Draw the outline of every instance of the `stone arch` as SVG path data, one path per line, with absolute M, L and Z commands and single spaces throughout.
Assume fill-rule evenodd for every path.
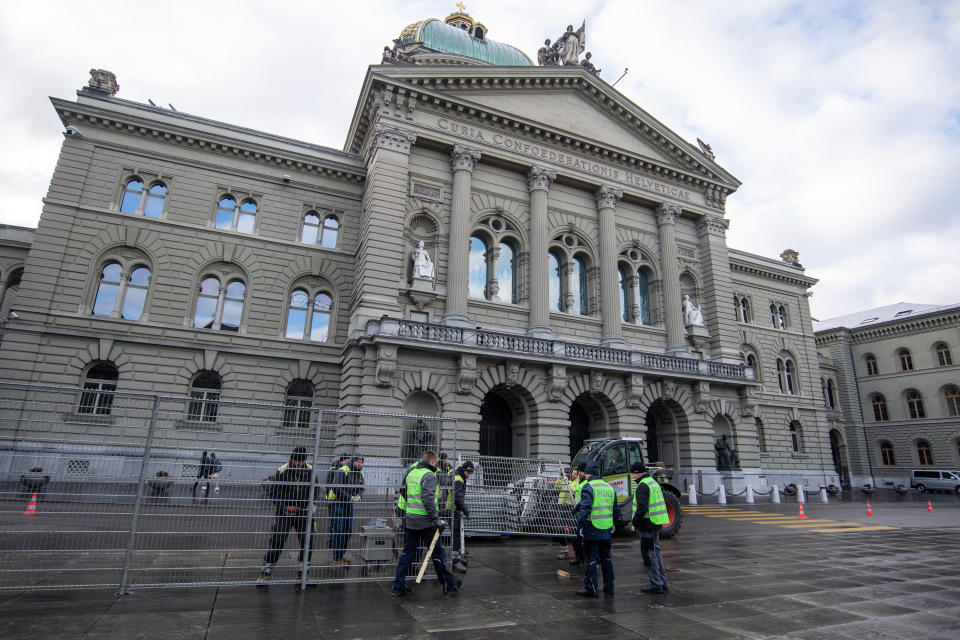
M 131 359 L 113 339 L 101 339 L 87 345 L 86 348 L 80 348 L 77 352 L 67 363 L 65 367 L 65 375 L 72 377 L 75 381 L 80 381 L 85 369 L 93 362 L 110 362 L 116 366 L 121 377 L 120 382 L 122 382 L 124 373 L 130 373 Z
M 512 390 L 516 398 L 521 398 L 529 405 L 524 408 L 531 420 L 538 418 L 542 407 L 547 401 L 541 378 L 529 369 L 521 366 L 515 372 L 512 368 L 519 365 L 503 363 L 486 367 L 478 377 L 477 382 L 470 394 L 474 399 L 479 407 L 487 393 L 498 388 Z
M 104 247 L 93 255 L 90 260 L 84 286 L 81 293 L 80 304 L 80 312 L 85 315 L 91 314 L 94 306 L 94 302 L 100 283 L 100 270 L 106 261 L 114 260 L 123 265 L 124 271 L 141 261 L 146 262 L 151 274 L 150 283 L 143 310 L 145 319 L 148 315 L 154 292 L 157 286 L 159 269 L 154 255 L 143 247 L 126 243 L 122 244 L 113 243 Z
M 528 239 L 524 226 L 516 215 L 501 207 L 490 207 L 479 210 L 472 210 L 471 215 L 470 230 L 471 234 L 475 233 L 478 229 L 482 229 L 479 225 L 480 220 L 486 217 L 493 216 L 497 216 L 504 219 L 510 228 L 500 231 L 498 237 L 511 236 L 515 236 L 519 240 L 520 246 L 516 248 L 518 252 L 527 251 L 529 246 Z M 488 236 L 490 232 L 485 232 Z
M 98 257 L 112 249 L 123 246 L 139 249 L 145 252 L 152 262 L 154 270 L 159 274 L 167 269 L 167 253 L 159 233 L 148 229 L 137 228 L 131 221 L 121 226 L 111 226 L 85 243 L 82 250 L 73 258 L 73 263 L 77 264 L 86 259 L 88 263 L 88 271 L 96 267 L 89 266 L 96 263 Z
M 221 262 L 236 266 L 243 274 L 249 288 L 263 291 L 270 288 L 267 284 L 267 276 L 252 250 L 244 246 L 221 242 L 207 242 L 196 251 L 184 265 L 184 269 L 191 274 L 194 287 L 196 287 L 203 271 L 212 265 Z M 257 274 L 256 279 L 252 274 Z
M 327 381 L 325 376 L 320 369 L 319 363 L 308 360 L 299 360 L 289 362 L 287 368 L 280 371 L 273 381 L 271 388 L 271 392 L 273 396 L 283 398 L 289 385 L 295 380 L 305 380 L 309 382 L 314 386 L 315 390 L 322 388 Z
M 208 349 L 200 352 L 184 362 L 174 375 L 174 381 L 182 395 L 186 395 L 191 381 L 196 374 L 206 370 L 215 372 L 220 376 L 224 391 L 230 386 L 230 390 L 237 391 L 239 380 L 233 365 L 222 353 L 212 349 Z
M 621 435 L 621 417 L 617 407 L 626 404 L 624 396 L 622 383 L 615 379 L 598 372 L 585 371 L 578 375 L 571 376 L 567 386 L 562 395 L 562 403 L 568 410 L 574 402 L 586 397 L 602 412 L 606 427 L 605 431 L 613 436 Z M 599 381 L 595 378 L 599 375 Z
M 636 249 L 644 253 L 653 264 L 660 265 L 660 258 L 659 241 L 656 235 L 632 228 L 617 226 L 616 231 L 616 243 L 619 248 L 618 253 L 631 249 Z
M 694 408 L 691 391 L 686 384 L 680 384 L 662 380 L 646 384 L 637 406 L 637 411 L 641 414 L 645 414 L 656 400 L 661 399 L 667 400 L 679 406 L 686 418 L 694 414 Z
M 402 407 L 406 398 L 418 391 L 428 391 L 436 397 L 440 408 L 440 415 L 444 415 L 454 400 L 452 395 L 455 391 L 448 375 L 424 370 L 405 369 L 397 372 L 392 390 L 392 395 L 397 407 Z
M 528 208 L 526 204 L 503 196 L 480 191 L 473 191 L 471 198 L 471 218 L 470 227 L 474 226 L 480 217 L 494 213 L 502 217 L 522 231 L 525 227 L 525 219 L 528 215 Z

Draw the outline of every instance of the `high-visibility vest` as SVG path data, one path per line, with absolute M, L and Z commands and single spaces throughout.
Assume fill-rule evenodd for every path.
M 574 504 L 579 504 L 582 496 L 582 490 L 584 485 L 586 484 L 583 479 L 578 477 L 578 479 L 570 483 L 572 489 L 574 493 Z
M 403 489 L 399 493 L 397 501 L 397 508 L 400 513 L 405 513 L 406 501 L 405 492 L 406 494 L 406 474 L 403 480 Z M 414 462 L 408 467 L 407 474 L 411 471 L 417 466 L 418 462 Z
M 600 479 L 593 479 L 588 482 L 593 491 L 593 500 L 589 517 L 593 527 L 599 530 L 608 530 L 614 527 L 613 515 L 614 507 L 616 500 L 616 493 L 612 486 Z
M 558 493 L 557 503 L 563 505 L 573 505 L 573 500 L 574 482 L 568 482 L 567 477 L 562 476 L 557 479 L 554 486 Z
M 334 489 L 332 488 L 328 489 L 327 498 L 329 500 L 335 500 L 336 496 Z M 344 465 L 337 470 L 342 471 L 346 474 L 350 473 L 350 468 L 348 465 Z
M 433 472 L 429 469 L 424 467 L 416 467 L 407 474 L 406 483 L 406 490 L 405 513 L 408 514 L 427 516 L 428 512 L 421 498 L 422 484 L 422 480 L 424 476 Z
M 650 520 L 652 524 L 663 525 L 668 524 L 670 519 L 668 514 L 662 489 L 656 481 L 648 476 L 640 479 L 640 482 L 649 488 L 649 496 L 647 512 L 644 517 Z M 636 496 L 635 494 L 634 505 L 636 504 Z M 634 514 L 637 509 L 634 507 Z

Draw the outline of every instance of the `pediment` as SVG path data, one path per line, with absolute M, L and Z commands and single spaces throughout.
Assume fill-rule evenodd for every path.
M 470 91 L 449 93 L 451 96 L 459 98 L 577 135 L 625 150 L 670 165 L 677 166 L 676 162 L 644 139 L 626 123 L 619 121 L 599 106 L 573 90 L 567 89 L 548 90 Z

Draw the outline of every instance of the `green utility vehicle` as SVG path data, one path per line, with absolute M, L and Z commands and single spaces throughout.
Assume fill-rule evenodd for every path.
M 637 438 L 621 438 L 619 439 L 595 439 L 587 440 L 572 462 L 573 468 L 592 459 L 599 465 L 602 479 L 615 489 L 620 507 L 622 520 L 617 523 L 617 529 L 630 530 L 633 497 L 636 484 L 628 470 L 635 462 L 645 463 L 642 448 L 643 439 Z M 681 528 L 684 516 L 680 502 L 681 490 L 670 483 L 672 473 L 660 464 L 646 464 L 652 476 L 661 485 L 670 521 L 661 529 L 660 536 L 665 539 L 674 536 Z

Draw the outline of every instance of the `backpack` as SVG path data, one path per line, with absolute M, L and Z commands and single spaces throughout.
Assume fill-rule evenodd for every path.
M 219 460 L 217 460 L 214 466 L 214 473 L 218 473 L 222 471 L 222 465 Z

